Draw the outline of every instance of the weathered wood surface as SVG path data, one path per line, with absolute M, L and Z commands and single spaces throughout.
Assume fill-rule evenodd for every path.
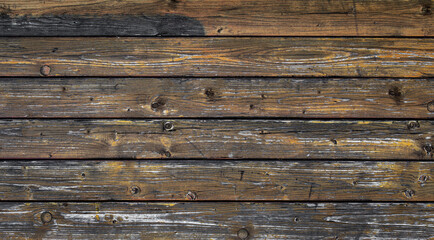
M 433 159 L 433 139 L 434 121 L 349 121 L 257 120 L 190 120 L 186 119 L 134 120 L 0 120 L 0 158 L 6 159 L 25 158 L 67 158 L 71 159 L 96 158 L 199 158 L 203 159 L 222 158 L 234 159 L 243 158 L 347 159 Z
M 36 118 L 132 118 L 187 117 L 290 117 L 313 118 L 402 118 L 425 119 L 434 117 L 434 83 L 434 79 L 367 79 L 361 78 L 353 79 L 341 78 L 333 79 L 305 78 L 301 79 L 251 78 L 129 78 L 11 78 L 1 78 L 0 83 L 0 117 L 5 118 L 25 117 Z
M 117 36 L 129 36 L 134 35 L 147 36 L 170 35 L 174 36 L 185 35 L 231 36 L 235 35 L 288 36 L 434 36 L 432 5 L 431 0 L 333 0 L 325 2 L 321 0 L 272 0 L 221 0 L 217 1 L 207 0 L 131 0 L 127 1 L 75 0 L 66 1 L 50 0 L 2 0 L 0 7 L 0 36 L 84 36 L 106 35 Z
M 434 76 L 434 39 L 430 38 L 412 38 L 399 39 L 393 38 L 265 38 L 256 38 L 0 38 L 0 76 L 161 76 L 232 76 L 236 77 L 243 76 L 311 76 L 330 77 L 334 76 L 347 77 L 427 77 Z
M 26 203 L 4 202 L 0 204 L 0 236 L 4 239 L 28 238 L 37 239 L 239 239 L 248 233 L 248 239 L 431 239 L 434 235 L 434 226 L 432 219 L 434 208 L 433 204 L 397 203 L 240 203 L 235 202 L 161 203 L 112 203 L 108 202 L 98 203 Z
M 93 201 L 108 200 L 134 201 L 139 200 L 160 200 L 239 201 L 354 201 L 432 201 L 434 197 L 434 162 L 394 162 L 352 161 L 207 161 L 180 160 L 176 161 L 139 161 L 135 160 L 121 161 L 75 161 L 70 160 L 52 161 L 0 161 L 0 200 L 15 201 L 32 200 L 36 201 L 83 200 Z

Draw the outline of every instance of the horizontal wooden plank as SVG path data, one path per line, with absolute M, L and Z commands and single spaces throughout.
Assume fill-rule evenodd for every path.
M 258 38 L 0 38 L 0 76 L 170 76 L 224 76 L 228 77 L 251 76 L 310 76 L 331 77 L 335 76 L 352 77 L 434 77 L 434 38 L 409 38 L 403 39 L 387 38 L 265 38 Z
M 363 78 L 351 79 L 328 79 L 306 78 L 300 79 L 250 78 L 159 78 L 49 78 L 0 78 L 0 117 L 5 118 L 23 117 L 42 118 L 120 118 L 199 117 L 290 117 L 313 118 L 404 118 L 423 119 L 434 117 L 434 110 L 430 106 L 434 104 L 434 79 L 367 79 Z
M 36 203 L 1 202 L 0 207 L 0 236 L 4 239 L 16 238 L 49 239 L 375 239 L 431 239 L 434 235 L 434 226 L 432 219 L 434 212 L 433 204 L 399 203 L 243 203 L 231 202 L 169 203 L 128 203 L 124 202 L 114 203 L 110 202 L 94 203 Z
M 96 158 L 206 158 L 259 158 L 332 159 L 433 159 L 433 121 L 322 121 L 282 120 L 118 120 L 0 120 L 0 158 L 67 158 L 71 159 Z
M 21 35 L 34 36 L 83 36 L 108 35 L 115 36 L 134 35 L 147 36 L 170 35 L 174 36 L 185 35 L 231 36 L 236 35 L 303 36 L 434 36 L 433 20 L 430 0 L 330 0 L 325 3 L 321 0 L 288 0 L 221 0 L 217 1 L 207 0 L 190 0 L 186 1 L 174 0 L 131 0 L 127 1 L 107 0 L 72 0 L 68 1 L 48 0 L 3 0 L 0 9 L 0 35 L 5 36 L 17 36 Z
M 40 201 L 109 200 L 134 201 L 139 200 L 182 201 L 186 200 L 213 201 L 221 200 L 232 201 L 280 201 L 284 200 L 297 201 L 432 201 L 434 197 L 434 162 L 422 162 L 326 161 L 202 161 L 187 160 L 179 161 L 139 161 L 135 160 L 125 161 L 74 161 L 70 160 L 52 161 L 37 160 L 39 161 L 0 161 L 0 199 L 10 201 L 24 201 L 29 200 Z

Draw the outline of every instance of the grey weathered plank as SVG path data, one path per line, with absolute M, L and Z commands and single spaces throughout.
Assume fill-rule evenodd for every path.
M 38 239 L 240 239 L 237 235 L 243 228 L 249 239 L 410 239 L 430 239 L 434 237 L 434 226 L 432 219 L 434 208 L 432 204 L 396 203 L 244 203 L 231 202 L 163 203 L 114 203 L 110 202 L 94 203 L 26 203 L 4 202 L 0 204 L 0 236 L 4 239 L 21 239 L 25 238 Z
M 172 14 L 143 16 L 139 15 L 110 15 L 98 16 L 66 15 L 22 16 L 12 16 L 5 14 L 0 19 L 0 36 L 96 36 L 205 36 L 204 28 L 198 20 L 184 16 Z
M 40 78 L 0 78 L 0 117 L 5 118 L 23 117 L 40 118 L 122 118 L 195 117 L 288 117 L 321 118 L 434 118 L 434 79 L 393 79 L 337 78 L 331 79 L 307 78 L 155 78 Z
M 0 38 L 0 76 L 62 76 L 181 76 L 226 76 L 269 76 L 280 77 L 303 76 L 316 77 L 430 77 L 434 76 L 434 39 L 427 38 L 273 38 L 255 37 L 257 38 Z
M 349 0 L 330 0 L 325 3 L 323 0 L 272 0 L 190 0 L 186 1 L 176 0 L 131 0 L 127 1 L 107 0 L 71 0 L 67 1 L 49 0 L 2 0 L 0 7 L 0 36 L 85 36 L 106 35 L 117 36 L 134 35 L 147 36 L 170 35 L 175 36 L 184 35 L 231 36 L 236 35 L 289 36 L 434 36 L 431 0 L 365 0 L 361 1 Z
M 200 120 L 179 119 L 141 120 L 17 120 L 0 120 L 0 158 L 6 159 L 15 158 L 50 158 L 57 159 L 66 158 L 73 159 L 96 158 L 136 158 L 140 159 L 159 158 L 198 158 L 202 159 L 223 158 L 258 158 L 271 159 L 275 158 L 300 159 L 433 159 L 433 121 L 398 121 L 308 120 L 218 120 L 214 119 Z
M 139 161 L 135 160 L 121 161 L 73 161 L 69 160 L 49 161 L 37 160 L 39 161 L 0 161 L 0 200 L 15 201 L 31 200 L 35 201 L 116 200 L 128 201 L 147 200 L 199 200 L 214 201 L 218 200 L 235 201 L 279 201 L 283 200 L 300 201 L 432 201 L 434 197 L 434 162 L 324 161 L 194 161 L 190 160 L 176 161 Z

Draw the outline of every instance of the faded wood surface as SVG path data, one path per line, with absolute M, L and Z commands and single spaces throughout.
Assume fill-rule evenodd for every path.
M 433 121 L 363 121 L 337 120 L 331 121 L 313 120 L 309 121 L 297 120 L 191 120 L 185 119 L 163 120 L 84 120 L 0 120 L 0 158 L 6 159 L 13 158 L 70 158 L 135 158 L 139 159 L 154 158 L 226 158 L 230 159 L 251 158 L 340 159 L 433 159 Z
M 0 200 L 21 201 L 31 200 L 35 201 L 84 200 L 90 201 L 113 200 L 131 201 L 144 200 L 170 200 L 183 201 L 187 200 L 210 201 L 224 200 L 229 201 L 362 201 L 432 201 L 434 197 L 434 162 L 390 162 L 368 161 L 205 161 L 178 160 L 174 161 L 139 161 L 135 160 L 121 161 L 73 161 L 69 160 L 55 161 L 0 161 Z
M 279 79 L 271 78 L 129 78 L 4 78 L 0 80 L 0 117 L 5 118 L 25 117 L 34 118 L 152 118 L 169 117 L 263 117 L 340 118 L 394 118 L 421 119 L 434 117 L 434 96 L 434 79 L 370 79 L 358 78 L 354 79 L 342 78 L 329 79 L 317 78 L 285 78 Z
M 223 0 L 219 1 L 203 0 L 5 0 L 0 2 L 0 195 L 0 239 L 335 239 L 434 239 L 434 149 L 434 63 L 434 23 L 431 0 Z
M 0 234 L 1 238 L 64 239 L 239 239 L 240 230 L 248 233 L 248 239 L 379 239 L 431 239 L 434 235 L 434 226 L 432 219 L 434 208 L 432 204 L 392 203 L 232 203 L 227 202 L 197 203 L 112 203 L 108 202 L 98 203 L 26 203 L 4 202 L 0 204 Z
M 127 1 L 77 0 L 64 1 L 52 0 L 2 0 L 0 7 L 0 36 L 73 36 L 94 35 L 129 36 L 134 35 L 147 36 L 170 35 L 175 36 L 184 35 L 231 36 L 235 35 L 276 36 L 429 36 L 434 36 L 432 5 L 431 0 L 333 0 L 325 2 L 321 0 L 290 0 L 221 0 L 217 1 L 207 0 L 131 0 Z
M 393 38 L 265 38 L 256 38 L 4 38 L 0 39 L 0 76 L 72 76 L 227 76 L 276 76 L 287 77 L 291 76 L 328 77 L 336 76 L 345 77 L 427 77 L 434 76 L 434 39 L 428 38 L 417 39 L 413 38 L 397 39 Z

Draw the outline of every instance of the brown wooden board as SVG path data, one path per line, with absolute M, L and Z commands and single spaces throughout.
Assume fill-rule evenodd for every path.
M 2 0 L 0 7 L 0 35 L 5 36 L 107 36 L 157 36 L 161 35 L 180 36 L 190 35 L 197 36 L 233 36 L 239 35 L 272 36 L 434 36 L 432 5 L 431 0 L 365 0 L 361 1 L 349 0 L 330 0 L 326 2 L 319 0 L 272 0 L 221 0 L 217 1 L 207 0 L 133 0 L 126 1 L 108 0 L 72 0 L 68 1 L 48 0 Z
M 74 160 L 48 161 L 40 160 L 36 161 L 0 161 L 0 200 L 13 201 L 72 201 L 76 200 L 83 201 L 117 200 L 126 201 L 174 200 L 179 201 L 191 200 L 202 201 L 287 201 L 432 201 L 434 197 L 434 162 L 413 162 L 409 161 L 395 162 L 361 161 L 205 161 L 201 160 L 153 161 L 142 160 L 110 161 L 99 160 L 93 161 L 78 161 Z
M 197 120 L 182 119 L 140 120 L 0 120 L 0 158 L 58 158 L 80 159 L 87 158 L 135 158 L 139 159 L 160 158 L 194 158 L 209 159 L 216 158 L 237 159 L 241 158 L 334 159 L 433 159 L 433 139 L 434 121 L 397 121 L 309 120 L 217 120 L 213 119 Z
M 0 206 L 0 236 L 4 239 L 165 239 L 371 239 L 375 238 L 388 239 L 431 239 L 434 235 L 434 225 L 432 221 L 434 205 L 425 203 L 284 203 L 236 203 L 232 202 L 196 203 L 135 203 L 117 202 L 75 203 L 71 202 L 57 203 L 28 203 L 2 202 Z
M 18 78 L 0 78 L 0 117 L 5 118 L 137 118 L 186 117 L 261 117 L 336 118 L 412 118 L 425 119 L 434 117 L 434 79 L 409 79 L 319 78 L 174 78 Z
M 287 77 L 294 76 L 327 77 L 337 76 L 346 77 L 434 77 L 434 38 L 406 38 L 402 39 L 390 38 L 256 38 L 245 38 L 0 38 L 0 76 L 179 76 L 183 77 L 190 76 L 274 76 Z

